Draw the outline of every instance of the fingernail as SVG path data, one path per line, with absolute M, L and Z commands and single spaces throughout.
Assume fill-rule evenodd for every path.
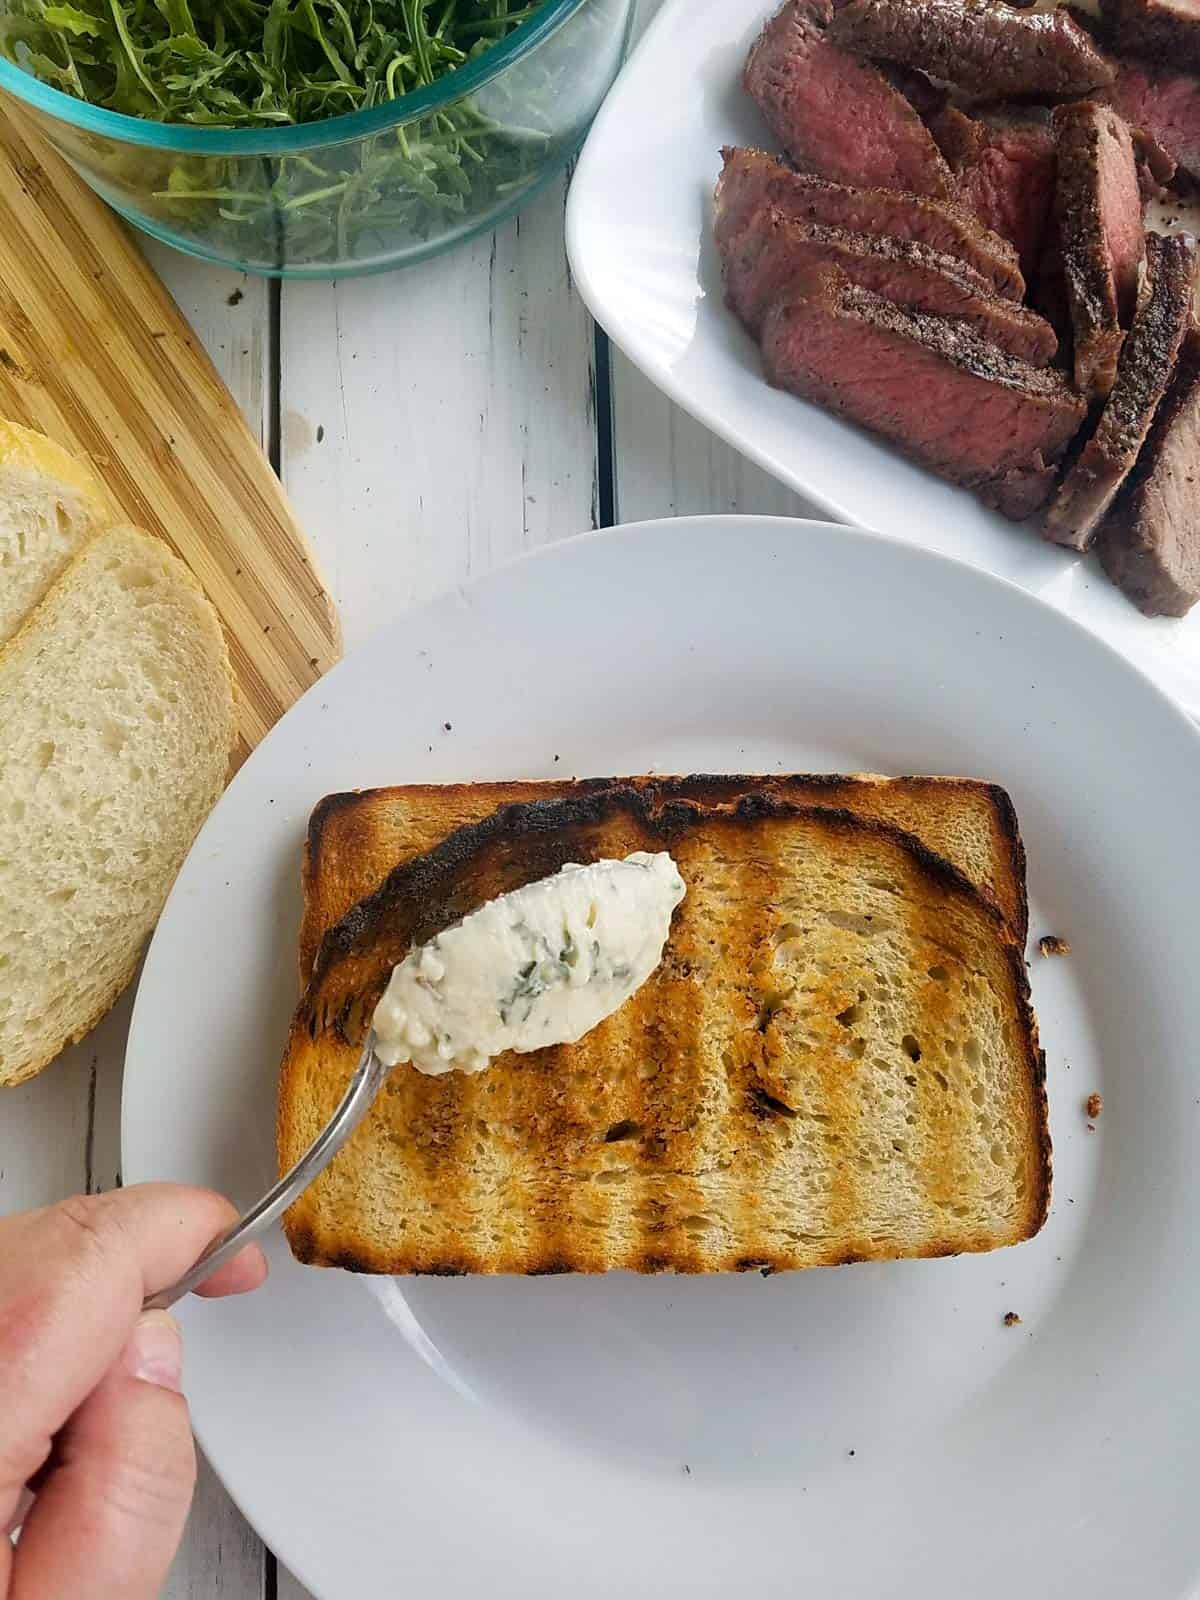
M 34 1502 L 34 1496 L 27 1488 L 23 1488 L 19 1494 L 16 1507 L 12 1515 L 0 1529 L 0 1534 L 11 1537 L 20 1530 Z
M 181 1332 L 173 1317 L 165 1311 L 155 1310 L 142 1314 L 123 1352 L 122 1365 L 129 1375 L 139 1380 L 178 1392 L 181 1387 L 183 1352 Z

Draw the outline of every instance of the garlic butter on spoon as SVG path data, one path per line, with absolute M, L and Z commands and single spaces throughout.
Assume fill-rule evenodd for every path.
M 565 865 L 557 873 L 495 898 L 410 953 L 395 968 L 372 1017 L 378 1056 L 390 1067 L 407 1061 L 426 1074 L 483 1071 L 502 1051 L 526 1052 L 578 1040 L 622 1005 L 642 985 L 660 963 L 674 911 L 687 889 L 670 854 L 637 852 L 624 858 Z

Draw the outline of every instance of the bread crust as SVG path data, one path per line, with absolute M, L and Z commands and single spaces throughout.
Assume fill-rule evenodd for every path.
M 127 968 L 113 983 L 106 997 L 84 1019 L 77 1023 L 53 1046 L 31 1061 L 23 1063 L 8 1075 L 0 1075 L 0 1088 L 16 1087 L 30 1080 L 50 1065 L 69 1047 L 80 1042 L 103 1020 L 132 981 L 137 971 L 142 952 L 140 947 Z

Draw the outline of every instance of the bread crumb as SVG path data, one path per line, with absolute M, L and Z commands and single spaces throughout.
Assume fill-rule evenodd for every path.
M 1042 956 L 1064 956 L 1070 954 L 1071 946 L 1067 940 L 1055 935 L 1046 935 L 1039 939 L 1038 946 Z
M 1084 1106 L 1087 1117 L 1093 1121 L 1099 1118 L 1103 1110 L 1103 1098 L 1099 1092 L 1093 1092 L 1086 1099 Z
M 1010 1327 L 1020 1324 L 1022 1320 L 1019 1314 L 1014 1311 L 1008 1311 L 1003 1318 L 1003 1326 Z

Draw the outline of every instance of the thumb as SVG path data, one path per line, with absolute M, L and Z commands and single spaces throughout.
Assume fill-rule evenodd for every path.
M 44 1600 L 67 1595 L 83 1600 L 155 1600 L 168 1570 L 188 1514 L 195 1474 L 195 1457 L 186 1404 L 181 1394 L 182 1346 L 178 1325 L 164 1312 L 143 1314 L 117 1362 L 63 1427 L 23 1528 L 12 1573 L 10 1600 Z

